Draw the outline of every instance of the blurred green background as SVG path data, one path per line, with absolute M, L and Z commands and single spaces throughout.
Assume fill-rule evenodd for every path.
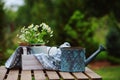
M 120 0 L 69 0 L 23 0 L 24 4 L 20 6 L 19 6 L 17 10 L 12 9 L 12 8 L 17 6 L 13 6 L 6 8 L 5 7 L 5 2 L 4 0 L 0 0 L 0 51 L 0 65 L 4 65 L 4 63 L 19 45 L 18 40 L 16 36 L 20 30 L 21 27 L 30 25 L 31 24 L 39 24 L 43 22 L 47 23 L 53 30 L 54 32 L 54 37 L 45 45 L 54 46 L 58 46 L 63 43 L 65 42 L 69 42 L 72 46 L 80 46 L 86 48 L 86 55 L 87 57 L 93 53 L 98 47 L 101 44 L 105 46 L 106 50 L 106 51 L 99 54 L 95 60 L 96 61 L 106 61 L 110 63 L 111 65 L 119 65 L 120 63 L 120 12 Z M 100 69 L 99 71 L 98 69 L 98 73 L 105 74 L 100 71 L 104 71 L 104 69 Z M 119 66 L 116 68 L 115 66 L 116 71 L 120 71 L 120 67 Z M 120 79 L 120 77 L 117 77 L 116 80 Z M 112 69 L 106 68 L 109 69 L 108 71 L 112 71 L 111 70 Z

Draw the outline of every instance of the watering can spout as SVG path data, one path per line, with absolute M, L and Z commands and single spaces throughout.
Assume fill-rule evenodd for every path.
M 101 44 L 98 49 L 89 57 L 85 60 L 85 64 L 86 66 L 98 55 L 101 51 L 105 51 L 105 49 Z

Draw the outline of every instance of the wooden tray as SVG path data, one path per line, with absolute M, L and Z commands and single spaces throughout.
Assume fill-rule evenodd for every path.
M 38 70 L 43 69 L 43 68 L 40 62 L 36 59 L 34 55 L 22 55 L 22 70 Z

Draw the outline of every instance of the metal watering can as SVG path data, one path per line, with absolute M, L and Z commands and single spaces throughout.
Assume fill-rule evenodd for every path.
M 101 44 L 98 49 L 89 57 L 86 59 L 85 52 L 85 48 L 75 47 L 65 47 L 61 48 L 62 53 L 61 56 L 60 71 L 73 72 L 84 72 L 85 71 L 85 67 L 97 56 L 100 52 L 105 50 L 105 49 Z

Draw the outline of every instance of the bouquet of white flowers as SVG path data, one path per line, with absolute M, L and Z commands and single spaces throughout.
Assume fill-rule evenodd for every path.
M 22 42 L 26 42 L 30 44 L 44 44 L 49 42 L 50 37 L 54 36 L 53 35 L 53 32 L 49 26 L 44 23 L 39 24 L 41 25 L 34 25 L 32 24 L 27 27 L 24 26 L 21 30 L 20 32 L 17 36 L 21 41 Z

